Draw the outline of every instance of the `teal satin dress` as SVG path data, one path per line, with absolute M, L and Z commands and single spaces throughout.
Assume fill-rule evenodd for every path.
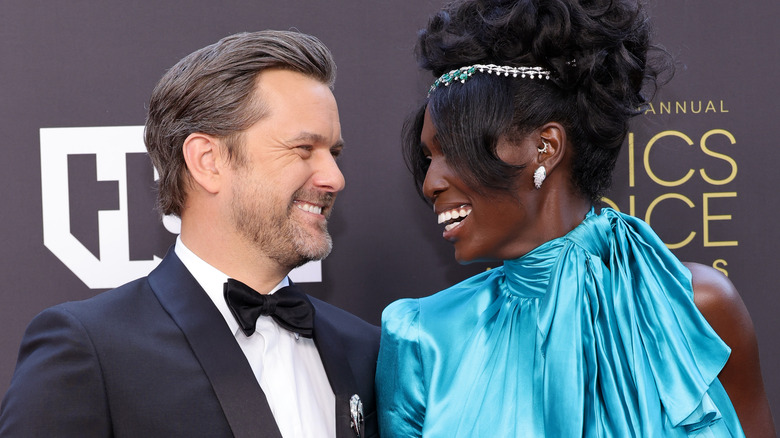
M 426 298 L 398 300 L 383 311 L 382 336 L 376 380 L 380 426 L 382 437 L 623 437 L 744 437 L 732 404 L 717 377 L 731 352 L 694 306 L 689 271 L 676 259 L 644 221 L 604 208 L 599 215 L 590 212 L 582 224 L 565 236 L 546 243 L 526 255 Z

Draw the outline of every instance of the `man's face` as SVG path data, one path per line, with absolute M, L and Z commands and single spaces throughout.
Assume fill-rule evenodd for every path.
M 283 70 L 267 70 L 260 74 L 256 91 L 265 111 L 265 116 L 242 134 L 237 158 L 231 163 L 230 188 L 232 195 L 228 208 L 236 232 L 259 252 L 287 268 L 291 269 L 312 260 L 322 259 L 329 254 L 332 244 L 327 228 L 327 218 L 330 214 L 337 193 L 344 188 L 345 180 L 335 161 L 342 148 L 340 125 L 336 101 L 328 86 L 299 73 Z

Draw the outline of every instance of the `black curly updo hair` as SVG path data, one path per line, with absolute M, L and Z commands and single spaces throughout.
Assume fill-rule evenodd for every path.
M 507 77 L 477 72 L 465 82 L 436 88 L 417 112 L 408 120 L 404 129 L 404 154 L 420 193 L 427 169 L 427 160 L 419 147 L 425 109 L 429 109 L 443 153 L 452 167 L 475 189 L 514 190 L 515 176 L 525 167 L 507 164 L 497 157 L 496 148 L 499 138 L 517 140 L 548 122 L 558 122 L 564 127 L 574 150 L 573 183 L 592 202 L 596 202 L 610 185 L 612 172 L 621 146 L 627 133 L 629 119 L 639 113 L 657 86 L 659 73 L 672 70 L 670 59 L 663 50 L 653 51 L 659 55 L 650 58 L 650 28 L 647 14 L 638 0 L 460 0 L 449 4 L 431 18 L 426 28 L 420 31 L 417 50 L 420 65 L 438 77 L 452 70 L 475 64 L 495 64 L 505 66 L 538 66 L 551 72 L 550 80 Z

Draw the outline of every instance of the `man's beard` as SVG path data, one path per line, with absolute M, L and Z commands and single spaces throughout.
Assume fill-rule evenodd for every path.
M 332 207 L 334 195 L 330 193 L 307 193 L 302 189 L 296 191 L 291 197 L 286 207 L 282 210 L 269 192 L 258 187 L 254 191 L 243 188 L 234 193 L 232 212 L 233 220 L 237 230 L 247 239 L 253 242 L 258 251 L 286 268 L 293 269 L 310 261 L 325 259 L 332 249 L 332 240 L 327 230 L 327 223 L 322 221 L 317 231 L 312 230 L 309 225 L 295 219 L 294 215 L 309 214 L 303 211 L 297 212 L 292 200 L 299 199 Z

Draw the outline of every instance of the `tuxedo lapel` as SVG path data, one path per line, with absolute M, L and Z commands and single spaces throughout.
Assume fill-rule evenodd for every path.
M 221 315 L 205 292 L 180 261 L 171 248 L 161 263 L 148 277 L 149 283 L 162 305 L 181 329 L 209 379 L 235 437 L 281 437 L 267 401 L 246 359 Z
M 322 316 L 321 312 L 317 312 L 317 303 L 313 301 L 315 308 L 314 331 L 314 340 L 336 400 L 336 437 L 341 438 L 356 437 L 355 432 L 351 429 L 350 398 L 359 391 L 341 339 L 337 335 L 338 331 L 329 320 Z

